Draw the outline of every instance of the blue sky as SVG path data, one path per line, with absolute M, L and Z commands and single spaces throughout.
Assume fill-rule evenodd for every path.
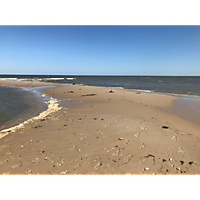
M 92 74 L 103 75 L 200 75 L 200 26 L 0 26 L 0 74 L 71 74 L 75 75 L 79 74 L 88 75 Z

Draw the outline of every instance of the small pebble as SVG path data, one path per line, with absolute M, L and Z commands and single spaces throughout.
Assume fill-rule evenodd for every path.
M 145 167 L 144 170 L 147 171 L 150 169 L 147 167 Z

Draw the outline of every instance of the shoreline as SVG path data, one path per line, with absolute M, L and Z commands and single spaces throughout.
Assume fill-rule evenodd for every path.
M 47 103 L 47 109 L 41 112 L 37 115 L 30 118 L 28 116 L 26 120 L 18 124 L 2 130 L 0 130 L 0 140 L 11 132 L 15 132 L 16 130 L 23 129 L 25 125 L 40 119 L 44 119 L 47 115 L 52 113 L 58 110 L 58 103 L 57 99 L 52 99 L 54 100 L 49 100 Z M 57 86 L 61 84 L 56 83 L 55 84 L 51 83 L 40 82 L 26 81 L 5 80 L 0 80 L 0 86 L 13 87 L 23 88 L 26 87 L 34 87 L 32 88 L 40 87 Z M 43 97 L 44 97 L 43 93 L 42 96 Z
M 27 116 L 25 121 L 22 122 L 18 124 L 2 130 L 0 130 L 0 139 L 1 139 L 6 136 L 10 133 L 14 132 L 20 129 L 24 129 L 25 125 L 36 121 L 45 119 L 45 117 L 63 108 L 61 107 L 57 107 L 59 106 L 59 102 L 58 100 L 54 98 L 55 99 L 50 99 L 47 103 L 47 108 L 43 111 L 39 113 L 37 113 L 39 114 L 30 118 Z M 20 88 L 23 87 L 30 87 L 29 85 L 30 84 L 26 82 L 24 83 L 18 83 L 17 86 L 15 85 L 16 84 L 12 82 L 10 83 L 5 84 L 5 86 L 18 87 Z M 31 87 L 37 87 L 44 86 L 44 87 L 53 86 L 52 84 L 38 84 L 33 83 L 32 82 Z M 44 97 L 47 95 L 43 94 L 40 96 Z M 12 85 L 7 85 L 10 84 Z
M 4 136 L 0 141 L 0 174 L 200 174 L 200 153 L 199 137 L 200 127 L 187 120 L 161 110 L 170 108 L 178 97 L 151 93 L 140 93 L 117 89 L 113 89 L 113 93 L 110 93 L 110 88 L 88 86 L 74 85 L 64 86 L 59 84 L 57 87 L 43 89 L 44 94 L 56 98 L 58 102 L 54 102 L 57 109 L 59 101 L 63 103 L 67 102 L 71 103 L 76 102 L 76 104 L 68 106 L 64 106 L 55 112 L 50 113 L 44 116 L 44 118 L 27 123 L 24 127 Z
M 32 123 L 36 121 L 45 119 L 45 117 L 61 109 L 62 109 L 62 107 L 58 107 L 59 104 L 57 103 L 60 102 L 56 99 L 52 100 L 49 100 L 48 103 L 48 108 L 44 111 L 39 114 L 39 115 L 26 120 L 24 122 L 20 123 L 17 125 L 0 131 L 0 140 L 4 137 L 8 135 L 10 133 L 16 132 L 17 130 L 24 129 L 25 125 L 28 125 L 26 124 Z
M 15 109 L 9 113 L 8 114 L 8 109 L 6 115 L 7 115 L 6 120 L 4 120 L 4 115 L 3 117 L 0 121 L 0 131 L 17 125 L 20 123 L 22 123 L 28 119 L 34 117 L 38 115 L 43 111 L 47 109 L 47 103 L 50 99 L 42 97 L 42 93 L 40 91 L 40 87 L 42 88 L 45 87 L 49 87 L 47 86 L 25 87 L 4 85 L 4 86 L 0 85 L 1 89 L 1 92 L 4 91 L 6 92 L 6 95 L 8 99 L 8 103 L 13 105 L 11 107 L 15 106 Z M 13 96 L 13 93 L 9 94 L 10 90 L 15 92 L 17 96 Z M 15 97 L 21 100 L 22 103 L 17 104 L 16 101 L 20 101 L 18 99 L 14 100 Z M 26 110 L 23 110 L 24 106 L 26 107 Z M 3 106 L 2 101 L 1 102 L 1 106 Z M 4 107 L 0 109 L 4 110 Z M 6 122 L 4 124 L 3 121 L 5 121 Z M 2 111 L 1 114 L 3 114 Z M 13 98 L 13 103 L 12 101 Z

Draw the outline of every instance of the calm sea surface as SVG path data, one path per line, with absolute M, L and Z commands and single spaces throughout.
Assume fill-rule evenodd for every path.
M 11 127 L 20 123 L 26 120 L 27 119 L 35 116 L 46 109 L 47 105 L 45 104 L 45 100 L 41 98 L 41 95 L 37 89 L 27 88 L 23 88 L 4 86 L 0 86 L 0 130 L 2 130 Z
M 41 81 L 57 83 L 66 84 L 73 84 L 71 83 L 79 84 L 95 86 L 101 86 L 106 87 L 127 89 L 135 91 L 154 92 L 169 93 L 175 95 L 186 95 L 188 98 L 188 95 L 200 96 L 200 77 L 198 76 L 179 77 L 149 76 L 80 76 L 54 75 L 0 75 L 0 79 L 16 80 Z M 23 121 L 30 116 L 34 116 L 40 112 L 46 109 L 46 104 L 44 104 L 44 99 L 41 98 L 41 94 L 38 89 L 9 87 L 5 86 L 0 86 L 0 130 L 12 124 L 16 124 Z M 199 103 L 195 104 L 199 110 L 200 103 L 199 98 L 194 101 Z

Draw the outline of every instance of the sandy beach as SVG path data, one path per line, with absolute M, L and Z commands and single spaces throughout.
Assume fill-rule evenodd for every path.
M 177 116 L 164 111 L 172 106 L 177 97 L 166 95 L 151 93 L 143 93 L 117 89 L 113 89 L 111 93 L 111 88 L 75 85 L 63 86 L 59 84 L 36 82 L 10 81 L 0 81 L 0 85 L 27 86 L 36 86 L 55 85 L 55 87 L 47 88 L 43 90 L 44 94 L 57 99 L 61 107 L 42 116 L 31 122 L 26 124 L 18 129 L 7 131 L 5 136 L 0 139 L 0 174 L 90 174 L 144 174 L 200 174 L 200 127 L 189 121 Z M 5 133 L 0 133 L 0 137 L 4 135 Z

